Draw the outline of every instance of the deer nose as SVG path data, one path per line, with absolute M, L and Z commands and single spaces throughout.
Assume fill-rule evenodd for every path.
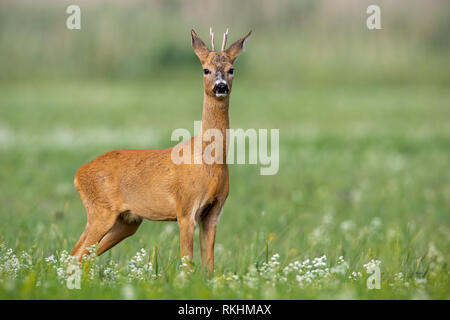
M 227 84 L 223 82 L 219 82 L 221 83 L 216 83 L 213 89 L 213 92 L 216 94 L 224 94 L 228 93 L 229 89 Z

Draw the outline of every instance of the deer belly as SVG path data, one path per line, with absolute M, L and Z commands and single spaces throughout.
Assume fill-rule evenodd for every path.
M 176 221 L 176 209 L 174 201 L 166 195 L 148 195 L 138 198 L 134 197 L 130 197 L 126 200 L 126 204 L 124 205 L 124 209 L 128 210 L 134 214 L 143 218 L 151 220 L 164 221 Z

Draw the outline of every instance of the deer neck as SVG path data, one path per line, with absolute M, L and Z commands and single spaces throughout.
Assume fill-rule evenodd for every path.
M 224 135 L 229 126 L 229 118 L 228 114 L 229 104 L 229 96 L 225 97 L 225 99 L 221 100 L 216 99 L 206 94 L 204 94 L 203 110 L 202 115 L 202 125 L 201 129 L 203 134 L 209 129 L 219 129 Z
M 220 131 L 222 136 L 223 154 L 223 159 L 226 159 L 227 147 L 226 141 L 227 133 L 227 129 L 229 129 L 229 117 L 228 113 L 229 105 L 229 96 L 225 97 L 223 100 L 219 100 L 204 93 L 203 110 L 202 114 L 201 133 L 195 138 L 204 140 L 201 143 L 203 151 L 212 141 L 205 141 L 205 138 L 207 135 L 208 130 L 213 132 Z

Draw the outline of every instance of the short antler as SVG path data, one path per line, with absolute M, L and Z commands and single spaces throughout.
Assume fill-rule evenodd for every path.
M 210 28 L 210 33 L 211 47 L 211 51 L 215 51 L 214 42 L 214 34 L 211 27 Z
M 224 51 L 225 49 L 227 39 L 229 30 L 227 27 L 226 31 L 223 36 L 223 40 L 221 48 L 221 51 Z

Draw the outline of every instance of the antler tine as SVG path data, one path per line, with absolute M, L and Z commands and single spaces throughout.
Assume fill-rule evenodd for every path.
M 229 28 L 227 28 L 226 31 L 223 36 L 223 40 L 221 48 L 221 51 L 224 51 L 225 49 L 227 39 L 229 30 Z
M 210 28 L 210 34 L 211 46 L 211 50 L 214 51 L 215 51 L 214 42 L 214 34 L 211 27 Z

